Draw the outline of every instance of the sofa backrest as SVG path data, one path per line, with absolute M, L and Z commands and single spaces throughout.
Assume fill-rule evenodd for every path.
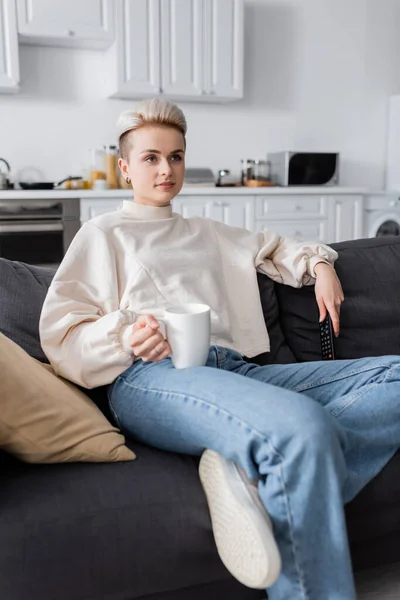
M 331 244 L 339 253 L 336 269 L 343 286 L 345 298 L 341 311 L 341 335 L 335 342 L 335 352 L 338 359 L 389 354 L 400 354 L 400 237 L 382 237 Z M 298 289 L 273 283 L 267 276 L 259 274 L 258 279 L 262 306 L 271 340 L 271 354 L 259 355 L 259 364 L 272 363 L 285 363 L 309 360 L 320 360 L 321 356 L 318 320 L 318 312 L 313 285 Z M 55 273 L 54 269 L 38 267 L 0 258 L 0 331 L 18 344 L 32 356 L 44 362 L 48 362 L 40 346 L 38 327 L 40 312 L 49 285 Z
M 339 338 L 335 339 L 335 353 L 337 359 L 355 358 L 395 354 L 400 355 L 400 237 L 389 237 L 374 238 L 331 244 L 340 254 L 335 266 L 343 287 L 345 299 L 341 309 L 341 332 Z M 318 321 L 318 310 L 315 299 L 313 286 L 298 289 L 276 284 L 275 289 L 279 304 L 279 318 L 284 337 L 294 355 L 298 361 L 321 360 L 321 354 Z
M 19 345 L 30 355 L 43 362 L 48 362 L 40 346 L 38 326 L 41 309 L 50 283 L 55 273 L 55 269 L 32 266 L 21 262 L 0 258 L 0 331 Z

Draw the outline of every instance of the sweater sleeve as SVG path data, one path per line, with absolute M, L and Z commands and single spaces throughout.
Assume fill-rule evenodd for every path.
M 89 222 L 84 224 L 74 238 L 50 286 L 42 308 L 39 326 L 40 338 L 43 350 L 57 373 L 63 377 L 87 388 L 92 388 L 110 383 L 133 363 L 133 357 L 127 344 L 127 338 L 136 317 L 134 313 L 126 309 L 120 309 L 118 293 L 119 287 L 118 276 L 114 249 L 106 234 L 94 224 Z
M 281 236 L 269 230 L 264 230 L 258 233 L 251 232 L 246 229 L 231 227 L 214 221 L 214 227 L 219 240 L 224 239 L 231 248 L 230 252 L 252 251 L 253 261 L 257 271 L 265 274 L 276 282 L 296 287 L 313 284 L 315 279 L 314 267 L 320 262 L 324 262 L 333 265 L 338 256 L 337 252 L 325 244 L 301 242 L 294 238 Z
M 320 262 L 333 265 L 338 256 L 337 252 L 323 243 L 302 242 L 290 237 L 284 237 L 268 230 L 264 230 L 258 234 L 258 251 L 255 257 L 255 265 L 258 271 L 267 275 L 276 282 L 295 287 L 314 284 L 315 279 L 314 267 Z

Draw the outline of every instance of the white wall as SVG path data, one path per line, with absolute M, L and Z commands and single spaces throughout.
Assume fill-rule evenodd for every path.
M 400 0 L 262 0 L 245 0 L 245 99 L 225 106 L 181 103 L 189 122 L 187 165 L 192 166 L 210 166 L 215 172 L 220 168 L 229 168 L 238 173 L 241 157 L 264 157 L 268 151 L 289 149 L 341 151 L 342 157 L 342 184 L 382 187 L 384 182 L 388 96 L 400 92 Z M 107 99 L 104 89 L 105 63 L 102 52 L 20 46 L 22 87 L 19 95 L 0 97 L 0 155 L 9 159 L 15 174 L 22 169 L 39 169 L 41 178 L 53 180 L 78 172 L 87 159 L 87 149 L 107 143 L 114 143 L 114 123 L 120 111 L 130 106 L 131 102 Z

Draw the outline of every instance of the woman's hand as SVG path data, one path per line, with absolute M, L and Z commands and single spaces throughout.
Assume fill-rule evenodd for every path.
M 325 319 L 328 311 L 330 315 L 335 336 L 338 337 L 340 328 L 340 310 L 341 304 L 344 300 L 343 290 L 341 284 L 333 267 L 325 263 L 321 262 L 314 267 L 314 271 L 316 275 L 315 292 L 317 302 L 320 314 L 320 322 Z
M 159 322 L 151 315 L 140 315 L 133 326 L 132 332 L 128 339 L 130 345 L 136 358 L 140 358 L 145 362 L 159 362 L 171 354 L 171 350 L 169 345 L 159 330 Z

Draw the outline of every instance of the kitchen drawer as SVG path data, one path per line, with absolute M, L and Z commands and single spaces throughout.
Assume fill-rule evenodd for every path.
M 367 195 L 365 197 L 364 207 L 366 211 L 375 210 L 387 210 L 400 209 L 400 194 L 392 193 L 387 193 Z
M 105 199 L 101 198 L 97 199 L 98 198 L 86 198 L 80 200 L 80 218 L 81 224 L 95 217 L 112 211 L 121 209 L 123 204 L 124 199 L 116 198 L 109 198 Z
M 327 196 L 312 195 L 304 196 L 306 195 L 279 196 L 265 195 L 256 198 L 256 218 L 267 218 L 291 217 L 296 219 L 325 217 L 327 213 Z
M 255 231 L 259 232 L 265 229 L 273 231 L 279 234 L 279 235 L 293 237 L 310 242 L 315 241 L 327 242 L 327 221 L 310 221 L 306 222 L 292 221 L 257 221 L 255 225 Z

